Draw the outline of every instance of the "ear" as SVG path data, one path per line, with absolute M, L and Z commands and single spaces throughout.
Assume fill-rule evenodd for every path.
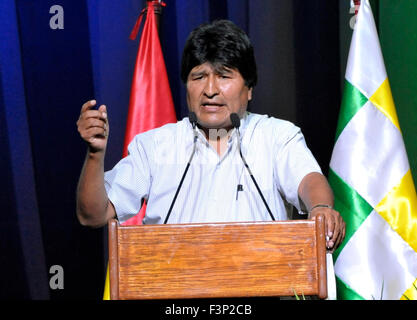
M 248 101 L 251 101 L 252 99 L 252 89 L 254 88 L 249 88 L 248 91 Z

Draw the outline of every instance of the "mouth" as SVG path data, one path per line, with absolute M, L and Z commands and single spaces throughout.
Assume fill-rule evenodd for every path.
M 215 112 L 219 110 L 221 108 L 225 106 L 225 105 L 220 103 L 214 102 L 203 102 L 201 105 L 201 106 L 205 111 L 210 112 Z

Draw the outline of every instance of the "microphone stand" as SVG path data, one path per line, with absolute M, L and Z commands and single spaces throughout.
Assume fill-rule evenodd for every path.
M 179 185 L 177 189 L 172 202 L 169 209 L 166 217 L 163 224 L 167 224 L 167 222 L 171 214 L 171 212 L 176 201 L 178 195 L 183 183 L 185 177 L 189 169 L 190 165 L 191 162 L 194 156 L 196 149 L 196 142 L 198 137 L 196 129 L 197 118 L 194 112 L 190 112 L 189 117 L 190 121 L 192 125 L 194 134 L 193 145 L 193 149 L 185 170 L 182 177 Z
M 232 113 L 230 116 L 231 121 L 233 126 L 236 128 L 238 144 L 238 148 L 240 155 L 241 158 L 257 190 L 260 195 L 263 202 L 272 220 L 275 221 L 275 219 L 263 195 L 249 167 L 242 153 L 240 142 L 240 133 L 239 129 L 240 125 L 240 120 L 239 116 L 235 113 Z

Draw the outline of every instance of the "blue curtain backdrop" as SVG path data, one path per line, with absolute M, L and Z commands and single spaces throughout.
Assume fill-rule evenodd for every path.
M 0 5 L 0 177 L 1 185 L 0 202 L 2 206 L 0 218 L 0 299 L 101 299 L 107 260 L 106 228 L 94 230 L 80 226 L 75 215 L 75 190 L 86 149 L 77 132 L 76 124 L 81 106 L 85 101 L 94 98 L 108 106 L 111 132 L 105 165 L 108 170 L 121 158 L 131 80 L 139 41 L 130 41 L 128 37 L 140 11 L 146 5 L 144 0 L 1 0 Z M 326 172 L 328 167 L 340 101 L 340 80 L 338 24 L 338 1 L 267 0 L 261 1 L 237 0 L 165 0 L 166 4 L 161 18 L 160 35 L 178 119 L 186 115 L 185 91 L 179 77 L 179 64 L 184 43 L 190 31 L 199 24 L 219 18 L 229 18 L 246 31 L 252 39 L 258 64 L 259 83 L 255 90 L 251 110 L 290 120 L 302 127 L 308 144 Z M 64 271 L 64 289 L 50 289 L 50 267 L 54 265 L 61 265 Z M 64 29 L 51 29 L 49 21 L 55 15 L 49 11 L 54 4 L 63 7 Z

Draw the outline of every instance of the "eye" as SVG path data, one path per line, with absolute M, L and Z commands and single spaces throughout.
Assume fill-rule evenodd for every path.
M 200 74 L 196 74 L 192 76 L 192 80 L 200 80 L 204 78 L 204 74 L 202 74 L 198 73 Z

